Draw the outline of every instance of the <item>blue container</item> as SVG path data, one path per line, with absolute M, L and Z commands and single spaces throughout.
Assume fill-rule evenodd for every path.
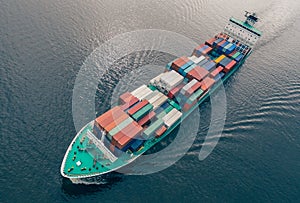
M 129 149 L 134 152 L 138 150 L 142 145 L 144 142 L 144 140 L 140 139 L 135 139 L 132 144 L 131 144 Z
M 193 69 L 196 65 L 197 64 L 194 64 L 190 66 L 183 71 L 182 75 L 185 77 L 187 73 Z
M 214 61 L 211 61 L 207 62 L 207 63 L 203 65 L 203 69 L 204 68 L 209 71 L 210 71 L 216 67 L 216 63 Z
M 213 47 L 214 47 L 219 43 L 225 39 L 222 38 L 220 38 L 216 40 L 213 42 Z
M 233 60 L 227 57 L 226 57 L 218 64 L 221 65 L 223 67 L 224 67 L 229 64 L 229 63 Z
M 216 81 L 217 81 L 224 77 L 225 73 L 224 75 L 224 72 L 220 72 L 214 79 Z
M 202 67 L 202 66 L 208 62 L 210 61 L 207 59 L 202 60 L 200 63 L 197 64 L 197 65 Z
M 225 54 L 229 55 L 230 54 L 236 49 L 236 45 L 234 44 L 232 44 L 232 46 L 228 48 L 225 52 Z
M 224 43 L 220 45 L 219 49 L 222 50 L 230 43 L 227 41 L 224 42 Z
M 243 56 L 243 54 L 240 54 L 239 56 L 234 59 L 238 62 L 242 60 Z
M 171 62 L 166 65 L 166 69 L 171 70 L 171 66 L 173 62 Z

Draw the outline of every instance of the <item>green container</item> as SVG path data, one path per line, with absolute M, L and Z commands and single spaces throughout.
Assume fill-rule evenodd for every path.
M 179 111 L 181 110 L 181 107 L 178 105 L 180 104 L 178 104 L 172 100 L 168 102 L 171 104 L 169 105 L 171 105 Z
M 142 108 L 134 114 L 132 116 L 133 119 L 137 121 L 141 119 L 142 118 L 147 114 L 153 109 L 153 105 L 152 104 L 148 104 Z
M 124 128 L 133 121 L 133 119 L 129 117 L 127 119 L 122 122 L 117 126 L 110 131 L 109 132 L 107 135 L 108 139 L 112 140 L 110 139 L 121 130 Z
M 145 139 L 149 139 L 155 132 L 157 130 L 161 127 L 164 123 L 162 119 L 159 119 L 157 120 L 153 123 L 143 132 L 143 136 Z
M 203 94 L 203 90 L 201 89 L 198 90 L 189 97 L 187 101 L 188 104 L 191 104 L 196 100 Z
M 156 116 L 156 117 L 161 119 L 163 117 L 173 109 L 174 107 L 170 105 L 171 106 L 169 106 Z
M 236 52 L 233 56 L 234 59 L 238 57 L 241 53 L 240 52 Z
M 156 87 L 152 85 L 148 85 L 149 88 L 153 91 L 157 90 L 157 88 Z

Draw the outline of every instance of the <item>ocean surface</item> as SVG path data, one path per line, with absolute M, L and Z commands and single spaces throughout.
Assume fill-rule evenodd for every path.
M 0 202 L 63 202 L 67 201 L 90 202 L 196 202 L 204 201 L 217 202 L 300 202 L 300 38 L 300 1 L 284 0 L 264 1 L 212 0 L 184 1 L 180 0 L 150 1 L 126 0 L 108 1 L 50 0 L 0 0 L 0 161 Z M 199 109 L 201 118 L 197 125 L 195 140 L 187 153 L 178 161 L 166 169 L 149 175 L 133 175 L 116 174 L 106 181 L 97 181 L 93 185 L 74 184 L 60 175 L 60 166 L 66 150 L 76 133 L 72 109 L 72 99 L 76 76 L 87 58 L 95 49 L 114 37 L 127 32 L 148 29 L 164 30 L 177 33 L 200 43 L 222 30 L 228 19 L 232 16 L 243 19 L 244 10 L 256 11 L 261 19 L 257 26 L 264 33 L 255 50 L 244 64 L 225 84 L 227 106 L 226 111 L 226 120 L 222 136 L 213 152 L 201 162 L 198 157 L 210 124 L 211 104 L 208 99 Z M 111 66 L 104 76 L 99 79 L 98 91 L 95 95 L 95 116 L 101 114 L 110 107 L 114 89 L 126 90 L 126 86 L 131 89 L 163 71 L 163 68 L 140 68 L 147 64 L 165 64 L 175 58 L 170 55 L 156 51 L 146 50 L 136 52 L 124 57 Z M 152 150 L 159 151 L 168 145 L 177 136 L 186 136 L 192 133 L 188 129 L 183 132 L 177 131 Z M 186 147 L 184 141 L 178 148 Z

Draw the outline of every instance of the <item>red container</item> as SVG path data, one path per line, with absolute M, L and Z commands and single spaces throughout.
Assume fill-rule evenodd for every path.
M 124 94 L 120 95 L 119 100 L 119 104 L 123 104 L 126 103 L 126 99 L 131 96 L 134 96 L 129 92 L 125 92 Z
M 233 59 L 230 63 L 225 66 L 224 71 L 226 73 L 230 71 L 236 64 L 236 61 L 234 60 Z
M 203 46 L 204 48 L 205 44 L 201 44 L 194 49 L 195 50 L 200 50 Z
M 219 48 L 222 44 L 226 42 L 226 40 L 222 40 L 222 41 L 218 43 L 216 47 Z
M 132 96 L 129 101 L 128 101 L 121 106 L 120 106 L 122 110 L 125 110 L 131 107 L 138 102 L 139 102 L 139 99 L 133 96 Z
M 207 78 L 203 79 L 201 88 L 203 91 L 207 91 L 215 82 L 215 80 L 209 77 L 205 77 Z
M 158 129 L 155 133 L 155 137 L 157 138 L 161 136 L 167 129 L 165 126 L 162 126 L 162 127 Z
M 213 43 L 216 39 L 217 38 L 212 38 L 210 39 L 205 41 L 205 44 L 211 47 L 212 47 Z
M 95 119 L 95 120 L 99 125 L 102 129 L 103 128 L 115 120 L 121 115 L 125 112 L 118 106 L 116 106 Z
M 127 119 L 129 116 L 125 113 L 121 115 L 109 124 L 106 126 L 104 126 L 104 129 L 108 132 L 114 128 L 118 125 L 123 121 Z
M 231 54 L 227 55 L 232 58 L 234 54 L 236 54 L 237 51 L 235 49 Z
M 177 71 L 179 70 L 179 68 L 187 62 L 190 60 L 186 57 L 181 57 L 177 59 L 172 63 L 171 68 Z
M 191 87 L 185 92 L 185 96 L 189 97 L 201 87 L 202 83 L 200 82 L 198 82 Z
M 217 68 L 210 73 L 210 77 L 213 78 L 217 76 L 223 69 L 223 67 L 222 66 L 218 66 Z
M 142 101 L 131 108 L 129 109 L 127 113 L 130 115 L 132 115 L 141 109 L 149 103 L 147 100 L 144 100 Z
M 183 107 L 183 111 L 185 112 L 189 110 L 190 108 L 196 104 L 197 100 L 196 100 L 191 104 L 185 103 Z
M 140 135 L 143 130 L 144 129 L 135 122 L 133 122 L 130 124 L 121 131 L 118 133 L 114 136 L 113 137 L 114 142 L 116 146 L 120 149 L 122 149 L 127 144 L 134 138 L 138 135 Z M 115 138 L 119 133 L 122 134 L 123 134 L 123 136 L 119 136 Z
M 173 98 L 177 95 L 185 84 L 181 83 L 183 84 L 180 84 L 169 91 L 167 96 L 172 99 Z
M 140 120 L 138 122 L 139 125 L 142 126 L 152 119 L 157 114 L 153 111 L 150 112 L 150 113 L 145 116 Z
M 187 73 L 187 77 L 190 79 L 198 79 L 196 80 L 200 81 L 210 73 L 205 69 L 201 67 L 197 66 L 194 69 Z

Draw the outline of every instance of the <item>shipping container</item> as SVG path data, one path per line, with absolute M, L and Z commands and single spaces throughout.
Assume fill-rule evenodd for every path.
M 164 118 L 163 116 L 163 120 L 166 126 L 169 128 L 176 122 L 181 118 L 182 114 L 181 112 L 177 111 L 172 115 L 173 116 L 167 117 L 168 113 Z
M 144 100 L 140 102 L 128 110 L 127 113 L 130 115 L 132 115 L 138 111 L 149 103 L 147 100 Z
M 170 105 L 171 105 L 175 108 L 180 111 L 181 109 L 181 108 L 175 101 L 171 100 L 170 102 L 169 100 Z
M 216 40 L 213 42 L 213 47 L 216 47 L 217 45 L 218 44 L 224 40 L 223 38 L 220 38 Z
M 148 104 L 134 114 L 133 113 L 132 118 L 136 121 L 138 121 L 151 111 L 153 109 L 153 105 L 149 103 L 150 104 Z
M 155 118 L 156 113 L 154 111 L 150 111 L 149 114 L 146 115 L 138 121 L 138 123 L 141 127 L 142 126 L 146 124 L 150 121 Z
M 217 68 L 210 73 L 210 77 L 213 78 L 217 76 L 223 69 L 223 67 L 222 66 L 218 66 Z
M 205 44 L 211 47 L 213 46 L 213 44 L 216 40 L 216 38 L 212 38 L 210 39 L 205 41 Z
M 163 136 L 163 134 L 167 129 L 164 125 L 161 127 L 157 130 L 156 129 L 155 136 L 156 138 L 160 137 L 162 134 Z
M 133 95 L 129 92 L 125 92 L 124 94 L 120 95 L 119 100 L 119 104 L 123 104 L 126 103 L 129 97 L 133 97 Z
M 213 61 L 209 61 L 209 62 L 203 65 L 202 67 L 206 69 L 208 71 L 210 71 L 216 68 L 217 64 Z
M 147 129 L 145 129 L 142 135 L 144 139 L 149 139 L 154 135 L 155 131 L 161 127 L 164 123 L 162 119 L 158 119 L 150 125 Z
M 143 85 L 137 88 L 130 93 L 134 96 L 135 96 L 147 88 L 147 86 L 145 85 Z
M 226 57 L 218 64 L 221 66 L 225 68 L 225 67 L 233 60 L 228 57 Z
M 113 121 L 125 112 L 118 106 L 116 106 L 95 119 L 95 120 L 99 125 L 102 129 L 103 128 L 107 125 Z
M 169 105 L 168 107 L 158 114 L 157 113 L 157 118 L 160 118 L 161 119 L 167 114 L 174 108 L 172 105 Z
M 153 110 L 155 110 L 159 107 L 164 103 L 167 101 L 168 97 L 164 95 L 163 94 L 160 98 L 153 103 Z
M 220 73 L 216 75 L 213 79 L 217 82 L 218 81 L 222 78 L 224 77 L 225 73 L 224 72 L 220 72 Z
M 135 139 L 130 146 L 129 150 L 130 149 L 133 153 L 134 152 L 138 151 L 140 147 L 144 144 L 144 140 L 141 138 L 137 139 Z
M 218 64 L 219 63 L 226 57 L 225 55 L 220 55 L 217 59 L 213 60 L 216 61 L 214 62 Z
M 111 140 L 112 137 L 128 125 L 133 122 L 133 119 L 130 117 L 129 117 L 123 121 L 118 125 L 117 126 L 107 133 L 107 137 Z
M 188 71 L 187 77 L 190 79 L 198 79 L 196 80 L 200 81 L 210 73 L 205 69 L 201 67 L 197 66 L 194 69 L 189 72 Z
M 205 64 L 209 62 L 210 61 L 206 58 L 199 63 L 197 65 L 201 67 Z
M 139 99 L 133 96 L 128 100 L 130 101 L 128 101 L 119 107 L 124 111 L 128 109 L 134 105 L 139 102 Z
M 203 80 L 201 88 L 204 92 L 208 90 L 208 89 L 214 85 L 215 81 L 215 80 L 209 77 L 207 77 L 204 79 Z
M 124 114 L 122 114 L 109 124 L 104 127 L 104 129 L 108 132 L 110 131 L 118 125 L 129 117 L 125 112 Z
M 206 58 L 203 56 L 195 57 L 197 56 L 192 56 L 187 58 L 190 60 L 195 64 L 198 64 L 199 63 Z
M 226 65 L 223 71 L 226 73 L 230 71 L 236 64 L 236 61 L 232 60 L 231 62 Z
M 180 91 L 185 84 L 183 83 L 180 84 L 172 89 L 168 92 L 168 97 L 172 99 L 172 98 L 176 97 L 176 96 Z
M 185 78 L 188 72 L 189 72 L 196 67 L 196 64 L 194 64 L 192 65 L 186 69 L 184 71 L 182 75 L 183 75 Z

